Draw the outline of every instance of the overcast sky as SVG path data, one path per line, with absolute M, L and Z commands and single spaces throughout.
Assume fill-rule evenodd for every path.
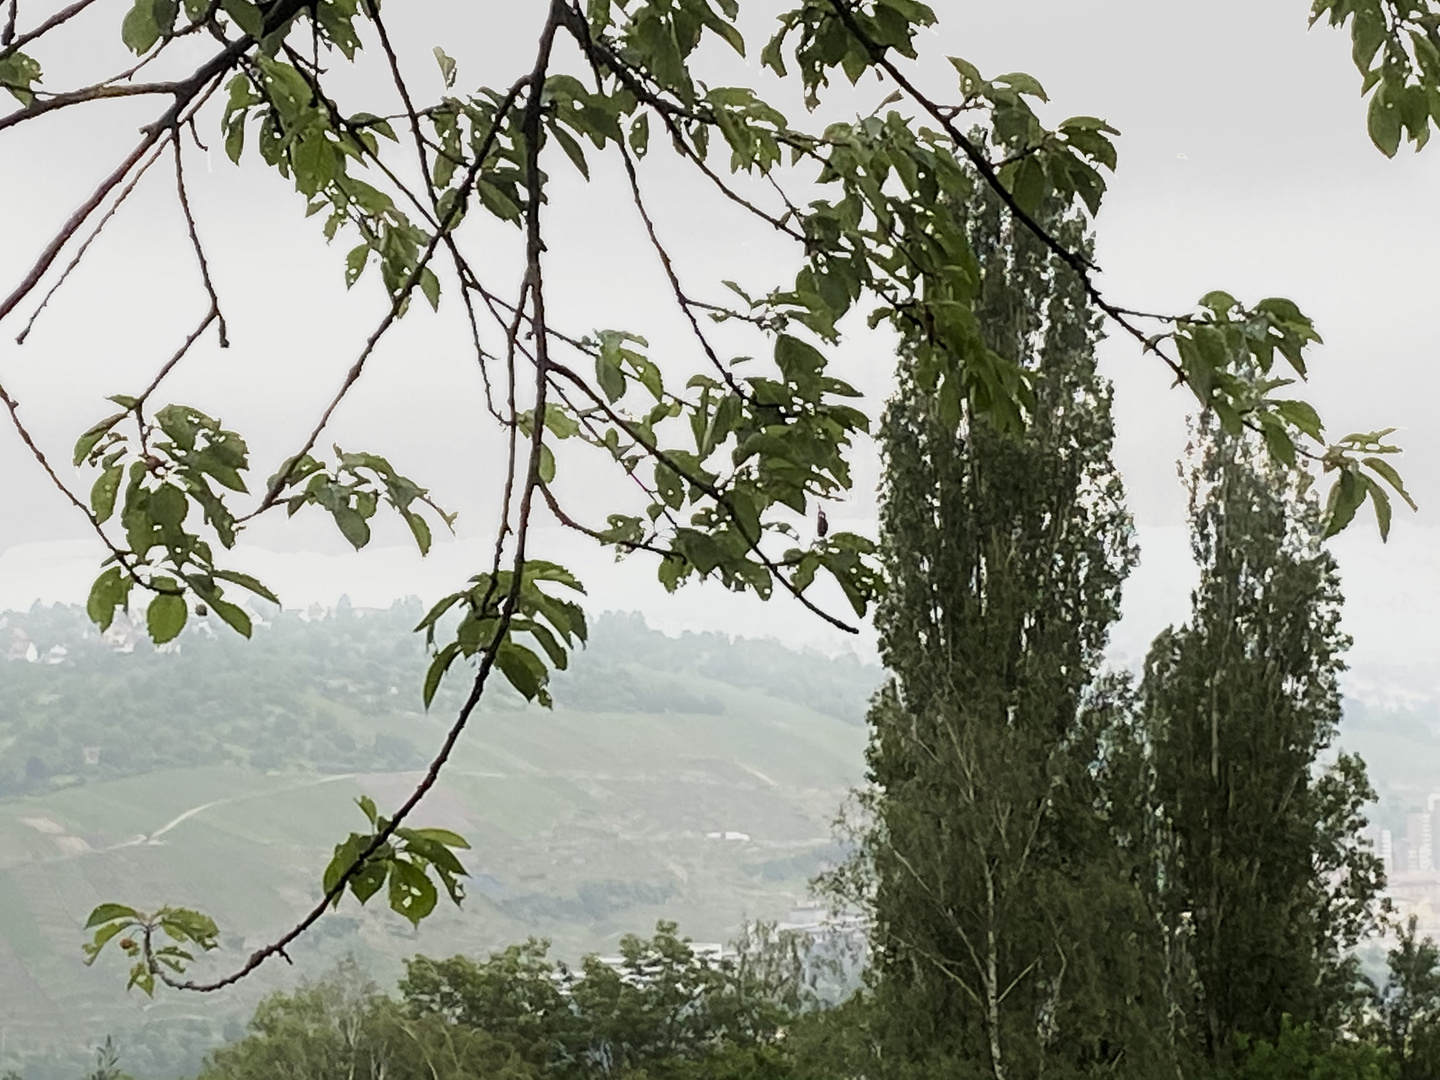
M 1347 40 L 1328 29 L 1306 30 L 1304 1 L 1038 0 L 1027 3 L 940 2 L 941 31 L 923 37 L 917 79 L 943 99 L 954 89 L 946 54 L 965 56 L 988 74 L 1020 69 L 1039 77 L 1053 100 L 1046 119 L 1100 114 L 1121 130 L 1120 165 L 1096 231 L 1104 289 L 1126 307 L 1180 311 L 1213 287 L 1250 299 L 1286 294 L 1314 317 L 1324 338 L 1308 391 L 1335 433 L 1395 425 L 1406 448 L 1403 470 L 1423 512 L 1401 512 L 1390 545 L 1381 547 L 1368 517 L 1335 545 L 1345 572 L 1355 663 L 1373 675 L 1389 663 L 1432 672 L 1440 625 L 1440 440 L 1430 419 L 1440 380 L 1433 362 L 1440 336 L 1432 315 L 1440 281 L 1440 149 L 1387 161 L 1369 143 Z M 250 438 L 260 477 L 299 443 L 375 322 L 381 296 L 373 280 L 346 294 L 340 275 L 345 245 L 328 250 L 289 185 L 252 160 L 234 169 L 219 151 L 189 151 L 191 192 L 231 323 L 232 350 L 203 346 L 161 396 L 216 411 Z M 356 557 L 323 521 L 263 524 L 237 559 L 279 586 L 287 603 L 332 602 L 345 591 L 360 605 L 447 591 L 480 568 L 498 461 L 452 301 L 437 316 L 415 310 L 382 348 L 330 435 L 345 446 L 384 452 L 462 514 L 459 534 L 422 566 L 395 530 L 381 530 L 374 551 Z M 63 466 L 76 433 L 104 413 L 103 395 L 136 390 L 204 312 L 166 161 L 155 168 L 23 348 L 14 315 L 0 336 L 0 377 L 21 400 L 26 420 Z M 1131 581 L 1115 653 L 1133 659 L 1163 624 L 1185 618 L 1190 568 L 1176 471 L 1189 401 L 1125 338 L 1103 345 L 1106 369 L 1117 385 L 1118 456 L 1139 528 L 1144 562 Z M 555 319 L 569 329 L 619 325 L 649 334 L 661 359 L 693 362 L 650 252 L 610 173 L 586 189 L 560 160 L 548 221 Z M 128 101 L 0 133 L 0 295 L 7 293 L 78 200 L 132 143 L 144 109 Z M 8 425 L 0 427 L 0 608 L 82 598 L 100 558 L 83 520 L 48 486 Z M 617 567 L 552 529 L 541 530 L 536 553 L 570 559 L 583 569 L 597 606 L 642 609 L 655 625 L 763 633 L 833 647 L 839 638 L 783 597 L 765 607 L 707 586 L 669 599 L 641 563 Z M 507 85 L 526 68 L 541 4 L 417 0 L 390 16 L 422 95 L 441 92 L 429 47 L 440 43 L 461 61 L 460 85 Z M 663 151 L 651 156 L 644 179 L 688 287 L 704 296 L 725 276 L 763 287 L 779 280 L 795 255 L 714 199 L 698 198 Z M 53 90 L 85 76 L 87 65 L 124 62 L 107 40 L 127 5 L 100 3 L 108 12 L 43 59 Z M 847 370 L 878 398 L 893 366 L 881 340 L 858 335 L 842 351 Z M 867 447 L 854 498 L 830 515 L 845 526 L 873 530 L 875 463 Z M 562 483 L 580 507 L 603 517 L 607 489 L 562 463 Z M 833 104 L 836 116 L 871 106 L 890 89 L 867 84 Z M 386 104 L 379 82 L 351 79 L 358 109 Z M 716 56 L 715 80 L 762 79 L 752 58 L 749 72 Z M 494 262 L 503 280 L 515 264 L 496 235 Z M 757 32 L 775 5 L 749 3 Z

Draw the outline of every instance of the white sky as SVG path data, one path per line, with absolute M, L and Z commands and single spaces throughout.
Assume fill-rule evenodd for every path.
M 1345 572 L 1357 668 L 1393 663 L 1435 676 L 1440 606 L 1440 442 L 1429 416 L 1440 382 L 1432 362 L 1440 336 L 1433 318 L 1440 245 L 1440 149 L 1387 161 L 1370 145 L 1346 38 L 1325 29 L 1306 30 L 1304 1 L 1223 0 L 1202 6 L 1170 0 L 1034 0 L 1026 4 L 941 1 L 941 33 L 923 37 L 918 79 L 942 99 L 953 89 L 947 53 L 967 57 L 987 73 L 1024 69 L 1043 81 L 1053 101 L 1049 118 L 1099 114 L 1121 129 L 1119 170 L 1099 223 L 1097 247 L 1107 293 L 1129 307 L 1180 311 L 1213 287 L 1250 299 L 1287 294 L 1315 318 L 1328 344 L 1315 355 L 1309 393 L 1335 432 L 1399 425 L 1405 472 L 1423 513 L 1401 513 L 1390 545 L 1380 546 L 1368 519 L 1335 544 Z M 370 280 L 346 295 L 340 275 L 345 244 L 328 250 L 287 184 L 252 160 L 234 169 L 214 142 L 210 159 L 191 148 L 190 187 L 236 342 L 225 354 L 207 343 L 161 396 L 211 409 L 250 437 L 260 478 L 301 440 L 378 317 L 379 288 Z M 497 467 L 452 297 L 438 318 L 416 309 L 382 348 L 331 432 L 344 446 L 384 452 L 462 514 L 459 541 L 441 543 L 426 565 L 402 547 L 400 531 L 380 529 L 374 550 L 356 557 L 324 521 L 262 524 L 236 560 L 278 586 L 287 603 L 332 602 L 343 591 L 360 604 L 448 591 L 481 567 Z M 21 400 L 27 422 L 63 466 L 75 434 L 104 413 L 103 395 L 138 388 L 204 311 L 165 162 L 159 164 L 22 349 L 14 315 L 0 336 L 0 377 Z M 1104 344 L 1105 368 L 1116 381 L 1120 463 L 1140 530 L 1144 562 L 1131 581 L 1114 651 L 1133 659 L 1162 625 L 1184 618 L 1191 579 L 1176 466 L 1189 401 L 1125 338 Z M 560 159 L 550 213 L 552 312 L 563 327 L 622 326 L 649 334 L 661 359 L 694 357 L 664 297 L 656 265 L 610 174 L 587 190 Z M 131 140 L 147 114 L 129 102 L 0 133 L 0 294 L 8 293 L 40 246 Z M 0 424 L 0 608 L 82 598 L 99 560 L 82 519 L 48 487 L 8 426 Z M 637 608 L 665 629 L 713 628 L 835 647 L 840 637 L 782 596 L 765 607 L 710 586 L 667 597 L 639 562 L 619 567 L 550 528 L 540 532 L 535 553 L 574 561 L 591 585 L 594 607 Z M 779 281 L 794 255 L 713 199 L 695 200 L 663 149 L 649 160 L 645 181 L 688 287 L 714 297 L 707 283 L 728 276 L 760 287 Z M 508 85 L 529 63 L 528 35 L 543 6 L 422 0 L 390 15 L 423 95 L 440 92 L 429 47 L 440 42 L 461 61 L 461 85 Z M 42 55 L 54 89 L 93 63 L 120 59 L 95 28 L 116 30 L 126 4 L 114 2 L 59 54 Z M 882 343 L 859 336 L 844 349 L 845 367 L 878 396 L 887 384 L 891 362 Z M 853 499 L 830 516 L 843 527 L 873 528 L 875 464 L 867 449 Z M 562 486 L 591 519 L 603 517 L 609 488 L 562 460 Z M 888 88 L 840 96 L 836 114 L 871 106 Z M 375 99 L 374 83 L 354 80 L 358 97 Z M 721 64 L 716 78 L 746 78 Z

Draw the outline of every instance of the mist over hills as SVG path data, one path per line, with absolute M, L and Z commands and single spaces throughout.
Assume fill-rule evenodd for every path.
M 28 1080 L 78 1076 L 92 1046 L 114 1032 L 130 1073 L 157 1078 L 192 1072 L 205 1048 L 237 1034 L 260 996 L 351 953 L 382 982 L 394 977 L 404 955 L 481 954 L 533 935 L 552 938 L 561 957 L 608 950 L 623 933 L 647 931 L 663 916 L 699 941 L 725 941 L 746 918 L 782 919 L 806 899 L 808 879 L 840 856 L 830 825 L 848 792 L 863 779 L 864 706 L 883 673 L 874 666 L 711 633 L 666 637 L 635 616 L 605 615 L 594 622 L 590 645 L 554 683 L 555 710 L 534 709 L 499 684 L 463 739 L 443 781 L 421 807 L 419 823 L 453 827 L 468 837 L 469 896 L 463 910 L 440 912 L 417 932 L 389 911 L 348 901 L 291 952 L 297 969 L 269 968 L 232 994 L 202 1000 L 125 994 L 118 959 L 83 968 L 80 929 L 91 906 L 103 900 L 200 906 L 220 921 L 224 956 L 205 962 L 217 971 L 282 931 L 319 896 L 319 876 L 333 845 L 362 823 L 352 799 L 363 793 L 392 806 L 415 784 L 468 681 L 458 669 L 427 714 L 419 703 L 425 655 L 413 627 L 424 611 L 412 600 L 385 609 L 269 610 L 250 643 L 201 620 L 172 645 L 156 649 L 127 621 L 101 636 L 79 608 L 56 605 L 0 615 L 0 1069 L 21 1068 Z
M 101 900 L 201 906 L 221 922 L 223 954 L 199 967 L 218 971 L 283 930 L 319 896 L 319 876 L 333 845 L 361 823 L 352 798 L 368 793 L 384 808 L 405 797 L 449 722 L 468 680 L 458 668 L 427 714 L 419 702 L 426 656 L 413 627 L 424 612 L 417 600 L 364 610 L 343 601 L 333 609 L 262 612 L 253 641 L 240 640 L 213 621 L 198 620 L 175 644 L 156 649 L 127 621 L 101 636 L 78 607 L 57 605 L 0 614 L 0 1070 L 22 1068 L 28 1080 L 58 1080 L 79 1075 L 91 1047 L 114 1032 L 131 1073 L 157 1079 L 192 1072 L 205 1048 L 238 1034 L 259 997 L 352 954 L 384 984 L 408 955 L 481 954 L 533 935 L 552 938 L 561 957 L 610 949 L 622 933 L 647 931 L 663 916 L 700 941 L 726 941 L 747 918 L 783 919 L 806 898 L 808 879 L 843 855 L 830 825 L 850 791 L 864 780 L 865 706 L 884 674 L 877 666 L 718 633 L 661 634 L 637 615 L 603 614 L 570 671 L 555 674 L 555 710 L 534 709 L 497 682 L 418 822 L 455 828 L 471 839 L 469 895 L 463 911 L 443 910 L 417 932 L 387 910 L 347 902 L 292 951 L 296 969 L 267 968 L 233 994 L 203 1000 L 127 995 L 115 957 L 91 970 L 80 964 L 81 924 Z M 1341 742 L 1365 755 L 1380 795 L 1375 826 L 1397 829 L 1440 776 L 1440 713 L 1424 673 L 1403 668 L 1370 676 L 1376 690 L 1349 702 Z

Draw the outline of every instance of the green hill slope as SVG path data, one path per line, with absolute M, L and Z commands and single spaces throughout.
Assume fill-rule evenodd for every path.
M 213 967 L 231 966 L 314 902 L 330 847 L 362 821 L 352 799 L 366 792 L 384 808 L 404 797 L 451 714 L 442 699 L 429 717 L 416 708 L 421 659 L 408 631 L 415 613 L 405 608 L 307 623 L 279 616 L 249 644 L 188 634 L 178 655 L 141 646 L 125 656 L 84 629 L 80 614 L 50 608 L 0 624 L 0 648 L 26 637 L 38 656 L 0 666 L 0 813 L 0 1068 L 22 1062 L 36 1080 L 109 1032 L 118 1034 L 130 1072 L 157 1078 L 191 1066 L 199 1049 L 235 1029 L 264 990 L 294 982 L 296 971 L 274 966 L 237 992 L 204 1001 L 165 993 L 152 1003 L 124 991 L 118 960 L 91 971 L 80 964 L 81 923 L 101 899 L 200 905 L 220 921 L 225 949 Z M 670 917 L 697 940 L 724 941 L 745 917 L 781 918 L 804 895 L 806 880 L 835 856 L 829 823 L 863 769 L 864 729 L 857 722 L 878 670 L 708 636 L 666 639 L 628 618 L 603 619 L 549 713 L 501 696 L 472 726 L 420 820 L 457 829 L 472 841 L 470 894 L 463 911 L 445 911 L 415 932 L 399 917 L 346 902 L 294 956 L 297 968 L 311 972 L 352 951 L 386 982 L 409 953 L 482 952 L 531 935 L 551 937 L 560 956 L 605 950 L 622 935 Z

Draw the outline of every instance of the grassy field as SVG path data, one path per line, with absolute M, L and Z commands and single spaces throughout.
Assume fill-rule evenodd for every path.
M 385 984 L 408 954 L 480 953 L 532 935 L 552 938 L 561 957 L 611 949 L 623 933 L 648 931 L 658 918 L 674 919 L 696 940 L 724 941 L 746 917 L 783 918 L 832 848 L 830 824 L 848 789 L 862 779 L 864 728 L 761 693 L 686 675 L 686 687 L 722 702 L 723 715 L 550 713 L 535 709 L 499 709 L 481 714 L 419 820 L 458 829 L 471 839 L 472 892 L 462 912 L 445 911 L 416 932 L 398 916 L 346 902 L 294 956 L 296 967 L 274 966 L 236 992 L 202 1002 L 167 993 L 152 1001 L 124 992 L 121 958 L 109 957 L 91 971 L 80 963 L 83 918 L 100 900 L 197 905 L 220 921 L 225 949 L 200 970 L 228 968 L 289 923 L 319 896 L 318 879 L 333 844 L 364 822 L 352 799 L 367 792 L 384 808 L 400 800 L 418 773 L 316 774 L 219 766 L 165 771 L 0 801 L 0 1069 L 22 1060 L 37 1078 L 37 1061 L 60 1059 L 113 1031 L 127 1048 L 126 1067 L 142 1077 L 174 1069 L 204 1041 L 234 1033 L 259 995 L 354 951 Z M 408 714 L 375 715 L 346 710 L 341 721 L 356 737 L 400 733 L 422 747 L 437 743 L 441 721 Z M 746 841 L 708 838 L 727 831 L 748 834 Z

